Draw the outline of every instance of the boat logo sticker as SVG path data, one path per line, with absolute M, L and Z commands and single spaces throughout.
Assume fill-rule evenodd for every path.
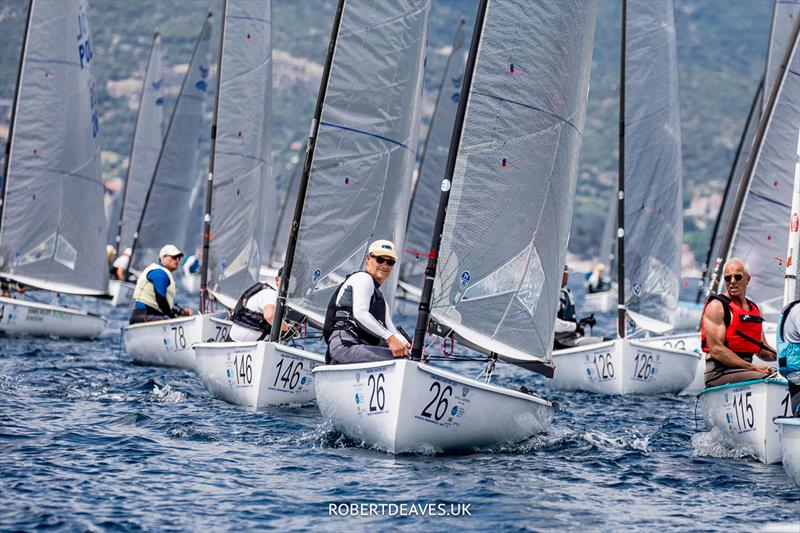
M 467 387 L 463 387 L 462 392 L 462 396 L 465 397 L 468 395 L 470 389 Z
M 634 283 L 633 287 L 633 291 L 635 295 L 639 296 L 641 293 L 641 285 L 638 283 Z
M 355 401 L 356 405 L 359 405 L 360 403 L 360 398 L 358 393 L 356 393 L 355 396 Z
M 355 374 L 356 382 L 358 382 L 360 381 L 360 373 L 357 373 Z
M 465 288 L 469 283 L 471 278 L 469 271 L 465 271 L 461 273 L 460 280 L 460 286 L 461 288 Z
M 321 277 L 321 270 L 319 269 L 315 269 L 312 276 L 312 281 L 313 283 L 317 283 Z

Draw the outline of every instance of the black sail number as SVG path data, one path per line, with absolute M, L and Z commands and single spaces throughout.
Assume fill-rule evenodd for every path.
M 435 418 L 438 422 L 447 414 L 449 405 L 448 398 L 451 398 L 453 392 L 452 387 L 448 385 L 443 388 L 439 382 L 434 381 L 429 389 L 430 392 L 434 392 L 433 398 L 431 400 L 424 408 L 420 414 L 427 418 Z M 429 410 L 435 405 L 433 413 L 432 414 Z
M 186 343 L 185 334 L 183 326 L 172 326 L 171 329 L 173 333 L 173 338 L 174 342 L 175 350 L 182 349 L 186 349 Z
M 252 360 L 251 354 L 247 354 L 245 355 L 236 355 L 234 359 L 234 373 L 237 384 L 251 384 L 253 379 Z
M 645 381 L 651 378 L 653 374 L 653 354 L 637 353 L 634 360 L 635 362 L 634 374 L 633 375 L 635 379 L 645 380 Z
M 385 381 L 385 377 L 383 373 L 379 373 L 377 377 L 373 374 L 369 375 L 367 383 L 371 390 L 369 406 L 369 411 L 372 412 L 380 411 L 384 410 L 385 404 L 385 388 L 382 386 Z
M 597 376 L 602 380 L 605 380 L 613 378 L 615 373 L 611 355 L 610 353 L 594 354 L 594 365 L 597 372 Z
M 282 384 L 282 388 L 292 390 L 296 389 L 300 382 L 301 378 L 301 373 L 303 369 L 303 362 L 299 361 L 292 361 L 284 368 L 285 359 L 281 358 L 279 362 L 275 366 L 277 370 L 273 386 L 278 386 L 279 379 Z
M 753 428 L 755 420 L 754 417 L 754 410 L 751 401 L 752 391 L 749 391 L 733 395 L 733 404 L 737 426 L 739 431 L 745 431 Z

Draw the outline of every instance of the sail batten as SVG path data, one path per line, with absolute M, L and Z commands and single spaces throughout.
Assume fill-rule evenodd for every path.
M 31 4 L 16 97 L 0 230 L 0 275 L 46 290 L 87 295 L 105 294 L 107 284 L 107 267 L 104 250 L 106 222 L 103 207 L 103 183 L 100 170 L 99 117 L 93 68 L 95 58 L 88 17 L 88 2 L 76 0 L 33 0 Z

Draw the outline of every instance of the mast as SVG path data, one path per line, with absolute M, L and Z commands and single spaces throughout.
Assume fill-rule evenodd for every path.
M 319 89 L 318 96 L 309 134 L 301 179 L 290 232 L 285 259 L 284 270 L 279 289 L 270 337 L 270 342 L 277 342 L 280 337 L 281 326 L 285 315 L 286 300 L 294 257 L 308 184 L 322 111 L 330 75 L 331 68 L 344 6 L 346 0 L 339 0 L 331 32 L 330 40 Z
M 142 209 L 136 229 L 133 235 L 133 239 L 131 247 L 132 251 L 125 273 L 125 278 L 127 278 L 136 252 L 136 247 L 149 200 L 155 183 L 155 178 L 166 147 L 166 142 L 163 142 L 161 148 L 142 207 Z M 173 108 L 169 123 L 164 138 L 166 140 L 172 127 L 174 119 L 176 115 L 181 96 L 185 88 L 190 72 L 188 70 L 182 82 L 178 98 Z M 190 67 L 194 63 L 194 59 L 201 41 L 205 28 L 205 24 L 212 18 L 213 14 L 209 12 L 203 27 L 195 45 L 192 55 L 189 62 Z
M 33 0 L 30 0 L 23 37 L 23 42 L 21 47 L 18 71 L 16 82 L 14 102 L 12 106 L 8 136 L 5 147 L 5 158 L 2 183 L 0 183 L 0 234 L 2 234 L 3 208 L 5 204 L 7 188 L 7 184 L 9 177 L 8 173 L 10 167 L 11 145 L 13 137 L 17 109 L 19 104 L 19 92 L 23 69 L 23 65 L 27 47 L 30 30 L 30 23 L 32 15 Z
M 150 65 L 155 47 L 155 42 L 159 39 L 160 33 L 156 32 L 153 38 L 153 42 L 148 57 L 147 65 L 140 95 L 139 105 L 137 109 L 128 161 L 128 167 L 126 173 L 126 178 L 123 187 L 122 204 L 121 202 L 117 233 L 115 240 L 117 252 L 120 253 L 121 236 L 129 181 L 130 179 L 132 156 L 135 150 L 136 138 L 139 122 L 140 113 L 142 108 L 142 104 L 147 86 L 147 79 Z
M 455 167 L 467 105 L 468 97 L 471 86 L 488 0 L 481 0 L 478 9 L 461 91 L 461 97 L 455 119 L 444 177 L 442 182 L 440 199 L 433 231 L 430 251 L 421 296 L 411 354 L 412 359 L 421 360 L 424 342 L 430 313 L 433 285 L 438 262 L 438 255 Z
M 800 259 L 800 131 L 798 132 L 797 155 L 794 177 L 794 181 L 789 229 L 789 238 L 786 263 L 783 304 L 787 305 L 799 297 L 800 293 L 797 282 L 798 266 Z
M 211 217 L 213 190 L 213 183 L 218 116 L 224 43 L 228 0 L 224 0 L 220 29 L 220 39 L 217 69 L 217 80 L 215 96 L 214 112 L 211 130 L 209 164 L 205 202 L 204 223 L 202 237 L 203 241 L 202 245 L 201 278 L 199 297 L 199 309 L 201 313 L 206 313 L 206 296 L 208 280 L 210 236 L 211 228 Z
M 710 266 L 713 259 L 712 255 L 714 248 L 714 242 L 716 241 L 726 201 L 732 193 L 731 186 L 735 178 L 735 172 L 739 162 L 750 125 L 762 96 L 762 92 L 764 84 L 764 77 L 762 77 L 751 104 L 747 119 L 738 144 L 726 184 L 720 209 L 714 225 L 709 243 L 703 276 L 704 281 L 709 272 L 717 270 L 718 265 Z M 700 303 L 705 288 L 701 286 L 696 297 L 696 303 Z M 709 279 L 709 286 L 706 292 L 711 293 L 711 284 Z
M 622 0 L 621 35 L 619 122 L 618 130 L 619 134 L 618 181 L 618 195 L 617 218 L 618 222 L 617 239 L 617 261 L 618 305 L 617 332 L 619 338 L 625 338 L 626 326 L 625 284 L 624 219 L 624 188 L 625 166 L 624 161 L 625 153 L 624 149 L 625 119 L 625 84 L 627 0 Z
M 755 149 L 750 152 L 744 172 L 744 176 L 739 186 L 735 200 L 731 211 L 734 216 L 730 218 L 719 249 L 719 253 L 713 274 L 710 288 L 712 292 L 716 291 L 719 280 L 722 263 L 729 255 L 732 242 L 737 229 L 739 216 L 746 196 L 749 190 L 750 183 L 755 166 L 760 156 L 761 149 L 767 128 L 771 121 L 779 92 L 783 86 L 789 70 L 789 64 L 794 52 L 800 53 L 797 49 L 800 36 L 800 17 L 798 17 L 793 27 L 789 41 L 791 45 L 787 47 L 780 64 L 776 78 L 776 82 L 772 86 L 767 104 L 761 118 L 753 143 Z

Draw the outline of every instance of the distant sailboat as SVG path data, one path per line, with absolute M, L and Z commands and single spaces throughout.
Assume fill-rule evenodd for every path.
M 596 6 L 594 2 L 573 2 L 548 5 L 501 0 L 483 0 L 479 5 L 435 221 L 427 268 L 421 299 L 411 359 L 318 367 L 313 371 L 320 410 L 333 425 L 349 437 L 392 453 L 427 451 L 463 451 L 522 440 L 548 427 L 555 411 L 552 403 L 535 395 L 487 383 L 499 360 L 549 375 L 553 321 L 568 236 L 587 98 Z M 471 379 L 421 362 L 427 332 L 456 339 L 487 354 L 486 381 Z
M 622 51 L 620 109 L 620 154 L 617 247 L 618 310 L 618 338 L 612 341 L 555 351 L 553 355 L 556 371 L 551 387 L 558 390 L 581 390 L 609 394 L 638 394 L 679 393 L 692 382 L 700 354 L 666 347 L 646 339 L 639 341 L 626 339 L 628 319 L 645 330 L 661 333 L 671 330 L 675 319 L 678 301 L 682 236 L 682 175 L 681 142 L 674 7 L 672 1 L 622 0 Z
M 115 246 L 118 254 L 122 254 L 124 249 L 132 246 L 133 235 L 141 215 L 147 190 L 152 179 L 162 144 L 162 130 L 164 98 L 162 88 L 163 83 L 161 42 L 160 35 L 156 33 L 153 40 L 141 92 L 129 157 L 128 167 L 121 198 L 121 204 L 115 238 Z M 112 278 L 108 286 L 113 306 L 130 304 L 135 284 Z
M 95 58 L 88 18 L 88 0 L 31 0 L 29 8 L 11 123 L 0 211 L 0 277 L 56 293 L 98 296 L 106 294 L 108 279 L 105 251 L 105 215 L 103 209 L 103 185 L 100 166 L 99 119 L 93 66 Z M 0 297 L 0 333 L 94 338 L 104 329 L 104 319 L 79 310 L 18 299 Z

